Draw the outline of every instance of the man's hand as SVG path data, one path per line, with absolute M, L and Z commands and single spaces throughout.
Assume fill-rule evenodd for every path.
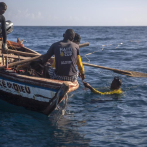
M 2 51 L 3 53 L 7 53 L 8 51 L 7 43 L 3 43 L 2 46 Z
M 85 74 L 81 74 L 82 81 L 83 80 L 85 79 Z
M 83 82 L 84 86 L 87 88 L 91 88 L 91 85 L 89 83 Z
M 83 81 L 85 78 L 85 74 L 83 74 L 79 73 L 79 77 L 82 78 Z

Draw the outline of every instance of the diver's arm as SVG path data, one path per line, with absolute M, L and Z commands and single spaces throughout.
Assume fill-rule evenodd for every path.
M 99 91 L 92 87 L 91 88 L 90 90 L 92 90 L 90 91 L 96 94 L 100 94 L 103 95 L 103 93 Z
M 97 94 L 106 95 L 117 94 L 121 94 L 122 93 L 121 89 L 117 90 L 115 90 L 107 92 L 101 92 L 97 90 L 92 87 L 91 88 L 90 90 L 94 93 Z
M 92 92 L 96 94 L 101 94 L 102 96 L 103 93 L 93 88 L 89 83 L 83 82 L 83 83 L 85 87 L 90 89 L 91 91 Z
M 101 92 L 92 87 L 89 83 L 83 82 L 83 83 L 85 87 L 90 89 L 91 91 L 92 92 L 96 94 L 105 95 L 118 94 L 119 94 L 123 93 L 121 89 L 119 87 L 119 89 L 107 92 Z
M 97 90 L 92 87 L 90 88 L 91 92 L 92 92 L 96 94 L 105 95 L 117 94 L 121 94 L 122 92 L 122 90 L 120 89 L 107 92 L 101 92 Z

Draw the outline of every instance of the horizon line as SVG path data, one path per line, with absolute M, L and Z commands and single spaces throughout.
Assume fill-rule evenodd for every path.
M 147 25 L 126 25 L 122 26 L 120 25 L 116 25 L 104 26 L 106 25 L 102 26 L 96 26 L 98 25 L 90 26 L 69 26 L 71 25 L 63 26 L 64 25 L 59 26 L 53 25 L 55 26 L 49 25 L 13 25 L 15 26 L 19 26 L 24 27 L 28 26 L 29 27 L 147 27 Z

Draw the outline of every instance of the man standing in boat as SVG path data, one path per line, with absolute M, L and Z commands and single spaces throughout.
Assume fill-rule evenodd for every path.
M 4 2 L 0 2 L 0 18 L 1 28 L 0 33 L 2 34 L 1 38 L 2 36 L 3 40 L 2 46 L 3 52 L 7 52 L 8 47 L 7 46 L 7 41 L 6 43 L 7 39 L 6 28 L 5 17 L 3 15 L 5 12 L 7 8 L 7 6 Z
M 52 70 L 52 68 L 49 68 L 49 74 L 52 79 L 54 79 L 66 81 L 73 81 L 77 80 L 77 76 L 78 76 L 76 68 L 76 65 L 78 65 L 79 72 L 80 72 L 82 80 L 86 79 L 85 78 L 84 69 L 81 59 L 79 50 L 79 46 L 75 43 L 71 41 L 73 41 L 75 36 L 75 32 L 71 29 L 68 29 L 63 36 L 64 38 L 63 40 L 55 43 L 51 45 L 51 46 L 48 51 L 43 58 L 43 63 L 46 63 L 51 57 L 51 56 L 55 55 L 55 59 L 56 65 L 55 71 Z M 78 64 L 77 63 L 78 61 Z

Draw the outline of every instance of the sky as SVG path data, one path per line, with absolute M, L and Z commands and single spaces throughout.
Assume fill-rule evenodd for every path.
M 7 10 L 4 15 L 6 19 L 7 20 L 11 20 L 14 24 L 16 26 L 147 26 L 147 0 L 3 0 L 7 5 Z

